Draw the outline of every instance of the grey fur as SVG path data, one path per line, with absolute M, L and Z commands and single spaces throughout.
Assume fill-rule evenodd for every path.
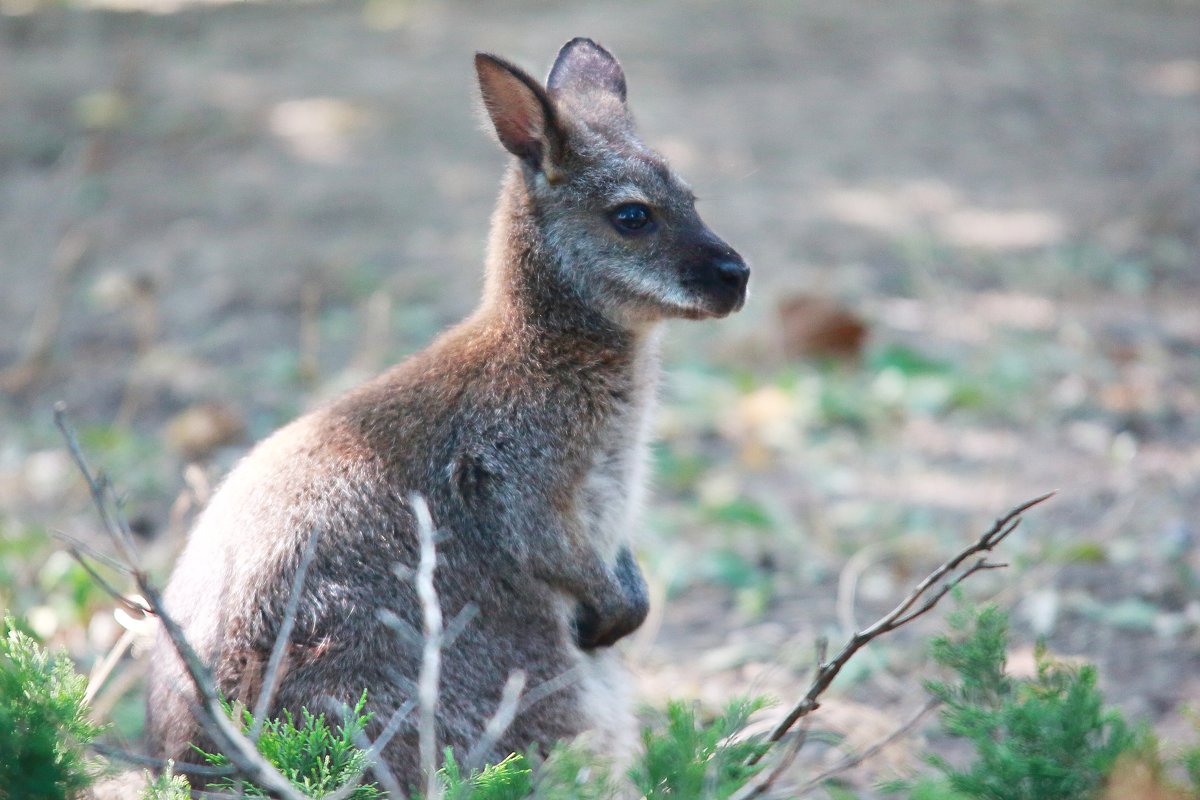
M 720 317 L 740 308 L 745 296 L 746 265 L 699 218 L 687 187 L 636 136 L 624 102 L 624 75 L 611 55 L 590 40 L 574 40 L 560 53 L 552 92 L 501 58 L 481 55 L 476 59 L 484 100 L 502 142 L 514 155 L 492 223 L 485 296 L 478 310 L 421 352 L 365 385 L 285 427 L 257 446 L 231 473 L 195 527 L 168 587 L 165 602 L 213 670 L 223 694 L 253 707 L 302 551 L 312 530 L 320 532 L 271 713 L 352 705 L 366 686 L 379 724 L 413 695 L 421 644 L 385 623 L 393 617 L 420 631 L 422 613 L 411 582 L 398 578 L 394 566 L 414 567 L 419 556 L 410 493 L 424 495 L 441 532 L 436 587 L 447 620 L 472 603 L 480 612 L 443 654 L 438 740 L 465 753 L 483 731 L 511 671 L 525 670 L 531 690 L 572 670 L 577 680 L 521 710 L 490 758 L 594 731 L 596 746 L 616 751 L 632 745 L 634 731 L 620 658 L 607 646 L 639 627 L 647 612 L 647 588 L 631 552 L 631 532 L 642 493 L 643 458 L 658 372 L 655 329 L 664 318 Z M 190 690 L 168 642 L 159 640 L 148 701 L 148 737 L 160 756 L 185 760 L 200 735 L 189 711 Z M 403 727 L 384 755 L 404 784 L 418 784 L 415 721 Z M 644 234 L 621 233 L 609 217 L 613 208 L 633 200 L 651 207 L 656 226 Z

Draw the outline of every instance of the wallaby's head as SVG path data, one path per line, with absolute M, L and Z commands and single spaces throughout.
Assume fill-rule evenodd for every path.
M 478 53 L 475 60 L 484 105 L 502 145 L 517 158 L 517 176 L 508 188 L 519 197 L 506 199 L 522 204 L 520 230 L 509 234 L 533 240 L 523 243 L 543 255 L 536 268 L 556 274 L 519 276 L 515 279 L 563 287 L 611 322 L 630 328 L 669 317 L 722 317 L 742 307 L 750 271 L 739 254 L 709 229 L 696 212 L 694 194 L 659 155 L 638 140 L 626 102 L 626 80 L 621 66 L 609 52 L 587 38 L 576 38 L 561 49 L 544 86 L 517 67 L 493 55 Z

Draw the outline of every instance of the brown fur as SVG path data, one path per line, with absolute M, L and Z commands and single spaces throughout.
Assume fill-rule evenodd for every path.
M 688 188 L 634 134 L 626 108 L 624 76 L 614 58 L 590 40 L 576 39 L 562 49 L 546 89 L 508 62 L 482 54 L 475 59 L 485 103 L 502 144 L 517 157 L 507 176 L 492 226 L 485 297 L 476 313 L 409 360 L 340 399 L 288 425 L 255 448 L 231 473 L 196 526 L 168 587 L 166 601 L 228 697 L 254 704 L 304 546 L 314 529 L 319 535 L 272 711 L 352 706 L 365 686 L 378 723 L 413 695 L 422 644 L 398 634 L 380 618 L 390 614 L 420 631 L 421 609 L 411 581 L 397 576 L 396 564 L 412 569 L 419 558 L 410 493 L 424 495 L 440 532 L 436 586 L 447 619 L 472 603 L 480 613 L 444 653 L 438 715 L 439 744 L 465 750 L 478 740 L 511 671 L 524 670 L 531 688 L 574 669 L 577 681 L 521 711 L 490 757 L 595 731 L 599 745 L 619 749 L 633 740 L 619 657 L 608 646 L 641 625 L 647 610 L 645 584 L 630 551 L 630 529 L 641 492 L 642 459 L 657 373 L 654 327 L 664 318 L 724 316 L 742 305 L 747 270 L 739 257 L 699 221 Z M 189 711 L 189 685 L 168 643 L 159 640 L 147 713 L 150 740 L 162 757 L 187 758 L 187 742 L 202 739 Z M 415 724 L 410 719 L 384 756 L 403 782 L 417 783 Z M 618 231 L 611 210 L 631 200 L 645 203 L 654 212 L 655 228 L 638 236 Z

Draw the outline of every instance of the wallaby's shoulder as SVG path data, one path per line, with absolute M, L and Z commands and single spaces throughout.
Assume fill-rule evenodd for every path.
M 587 332 L 553 330 L 481 313 L 439 336 L 429 347 L 334 402 L 317 416 L 316 424 L 369 448 L 391 448 L 412 436 L 428 443 L 429 437 L 457 438 L 478 428 L 508 425 L 513 431 L 525 424 L 570 424 L 582 433 L 592 418 L 606 414 L 607 406 L 631 393 L 629 350 Z M 325 435 L 318 429 L 312 435 Z

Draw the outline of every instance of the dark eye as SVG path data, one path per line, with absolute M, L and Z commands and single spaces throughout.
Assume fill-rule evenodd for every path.
M 612 210 L 609 216 L 612 223 L 621 233 L 632 233 L 644 230 L 652 224 L 651 211 L 647 205 L 640 203 L 625 203 Z

